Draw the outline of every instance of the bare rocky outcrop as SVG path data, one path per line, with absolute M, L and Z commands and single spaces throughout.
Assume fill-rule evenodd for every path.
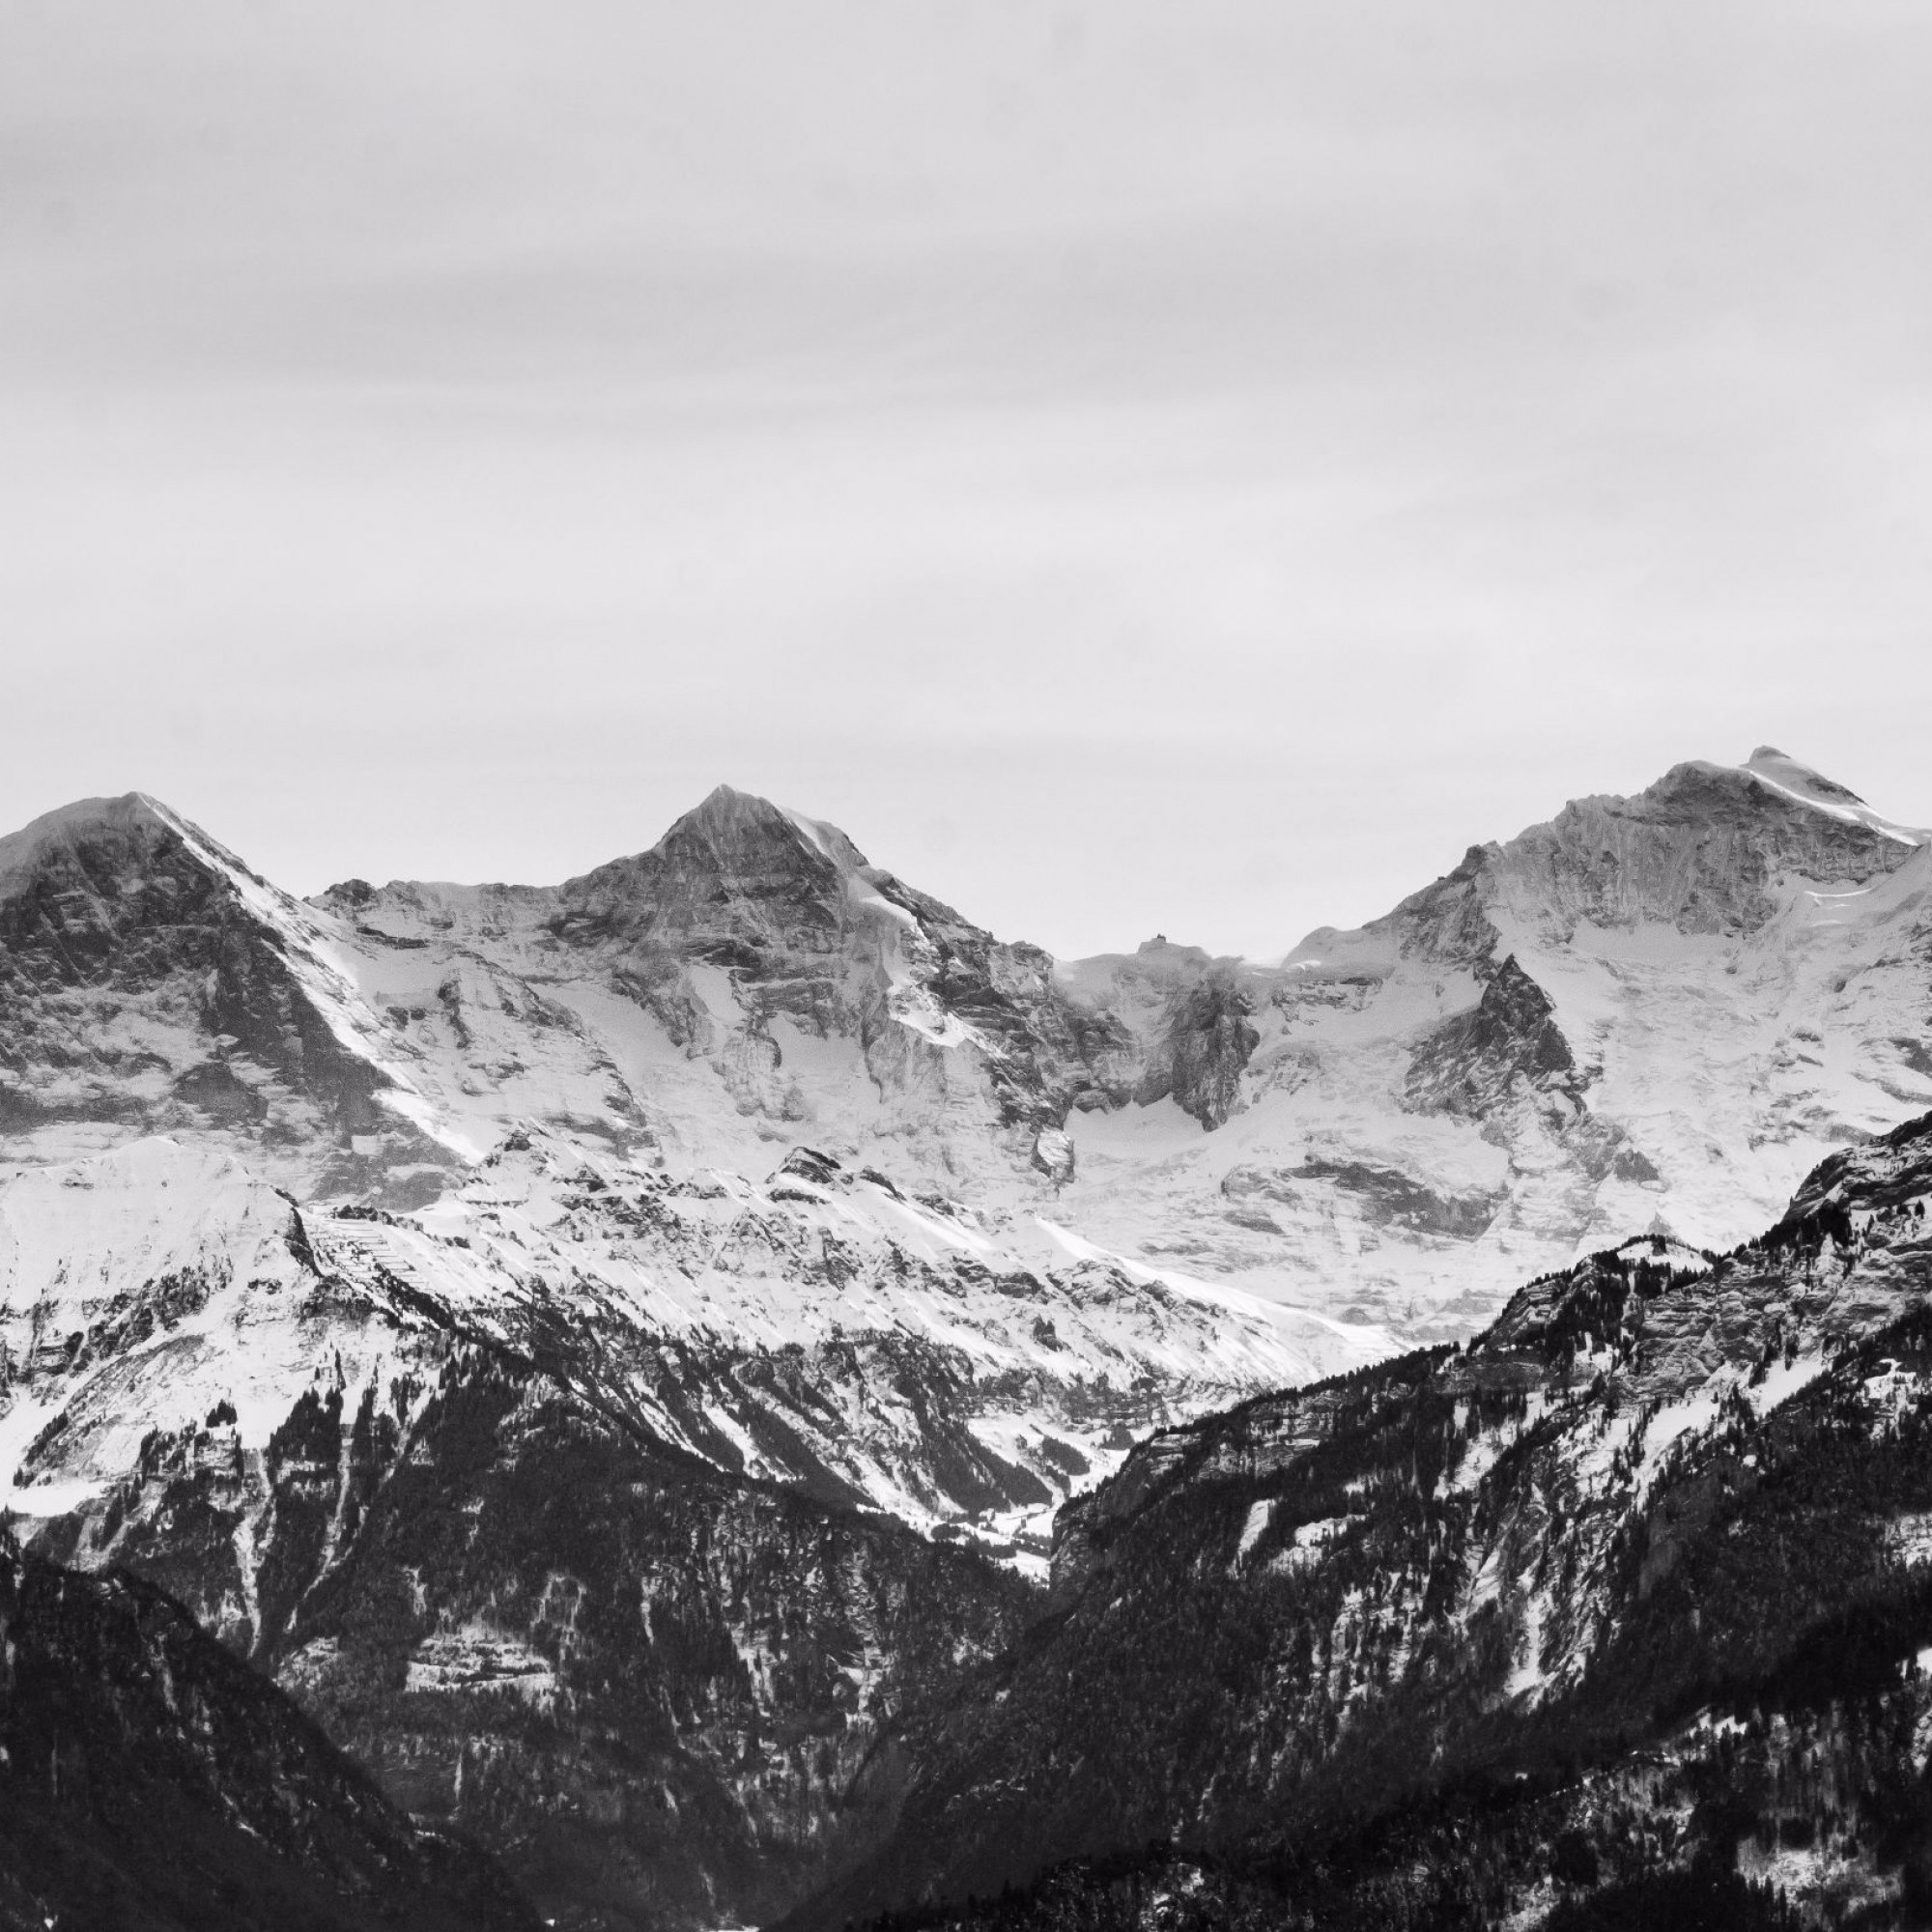
M 1490 976 L 1475 1009 L 1446 1023 L 1417 1048 L 1406 1075 L 1406 1096 L 1411 1106 L 1483 1119 L 1497 1111 L 1519 1092 L 1532 1090 L 1580 1102 L 1576 1058 L 1556 1020 L 1554 1005 L 1511 954 Z
M 0 842 L 0 992 L 6 1008 L 0 1034 L 0 1120 L 14 1136 L 69 1122 L 84 1136 L 90 1124 L 113 1136 L 196 1126 L 315 1146 L 323 1169 L 351 1160 L 357 1137 L 386 1136 L 397 1164 L 437 1154 L 408 1122 L 381 1105 L 390 1082 L 382 1068 L 342 1041 L 276 930 L 236 890 L 246 869 L 143 795 L 68 807 Z

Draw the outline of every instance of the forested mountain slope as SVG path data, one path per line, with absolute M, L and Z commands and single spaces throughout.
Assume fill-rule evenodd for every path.
M 1158 1435 L 1059 1520 L 1051 1614 L 907 1743 L 916 1769 L 894 1839 L 855 1879 L 792 1922 L 821 1925 L 912 1902 L 991 1895 L 1074 1858 L 1116 1862 L 1064 1870 L 990 1922 L 1122 1924 L 1158 1893 L 1228 1921 L 1330 1927 L 1669 1923 L 1667 1898 L 1746 1897 L 1739 1881 L 1776 1882 L 1811 1922 L 1922 1923 L 1932 1899 L 1932 1116 L 1822 1165 L 1772 1231 L 1725 1257 L 1703 1257 L 1648 1236 L 1529 1285 L 1467 1350 L 1432 1350 Z
M 533 1932 L 540 1921 L 491 1861 L 469 1845 L 412 1823 L 280 1693 L 200 1631 L 183 1609 L 156 1589 L 125 1576 L 92 1578 L 56 1567 L 0 1538 L 0 1926 L 23 1932 L 71 1927 L 163 1932 Z

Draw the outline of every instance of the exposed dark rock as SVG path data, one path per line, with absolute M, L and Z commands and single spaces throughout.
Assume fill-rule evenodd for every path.
M 1220 1183 L 1223 1195 L 1236 1200 L 1258 1198 L 1293 1203 L 1296 1198 L 1294 1183 L 1324 1182 L 1347 1191 L 1360 1202 L 1370 1222 L 1379 1225 L 1399 1225 L 1421 1233 L 1471 1239 L 1486 1232 L 1503 1198 L 1494 1193 L 1440 1194 L 1403 1173 L 1360 1163 L 1309 1156 L 1294 1167 L 1274 1172 L 1249 1167 L 1232 1169 Z
M 1420 1110 L 1481 1116 L 1504 1105 L 1519 1083 L 1530 1088 L 1577 1094 L 1576 1061 L 1547 995 L 1510 954 L 1489 978 L 1476 1008 L 1445 1024 L 1414 1052 L 1407 1077 L 1408 1103 Z
M 780 1173 L 793 1175 L 822 1187 L 836 1184 L 840 1165 L 835 1157 L 812 1149 L 801 1146 L 793 1149 L 781 1165 Z
M 419 1147 L 421 1138 L 376 1103 L 388 1081 L 367 1059 L 346 1048 L 288 964 L 273 930 L 243 903 L 230 876 L 191 847 L 167 816 L 139 794 L 69 808 L 0 842 L 0 992 L 8 1016 L 0 1055 L 14 1123 L 104 1117 L 156 1130 L 198 1118 L 211 1125 L 259 1127 L 278 1095 L 307 1131 L 338 1144 L 356 1134 L 386 1133 Z M 148 1034 L 167 1043 L 129 1059 L 114 1042 L 123 1010 L 152 1015 Z
M 1218 1126 L 1236 1109 L 1241 1075 L 1260 1038 L 1252 1023 L 1253 999 L 1225 963 L 1206 965 L 1198 982 L 1176 990 L 1170 997 L 1164 1034 L 1133 1096 L 1140 1105 L 1170 1097 L 1208 1128 Z

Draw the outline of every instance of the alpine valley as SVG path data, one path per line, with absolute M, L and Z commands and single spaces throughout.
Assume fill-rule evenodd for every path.
M 388 1870 L 394 1923 L 494 1922 L 653 1931 L 895 1914 L 973 1925 L 1537 1925 L 1917 1922 L 1932 1893 L 1931 1710 L 1918 1660 L 1932 1662 L 1932 1254 L 1922 1227 L 1932 1172 L 1932 839 L 1772 749 L 1738 766 L 1686 763 L 1633 799 L 1586 798 L 1507 843 L 1483 845 L 1380 920 L 1258 965 L 1166 942 L 1074 963 L 995 937 L 867 860 L 839 830 L 722 787 L 646 850 L 554 887 L 346 882 L 305 902 L 145 795 L 68 806 L 0 841 L 0 1459 L 14 1599 L 46 1626 L 33 1694 L 86 1711 L 100 1805 L 61 1813 L 62 1719 L 2 1686 L 51 1772 L 42 1889 L 95 1883 L 117 1804 L 104 1740 L 193 1756 L 195 1791 L 261 1854 L 195 1924 L 268 1924 L 307 1872 L 345 1925 Z M 190 1676 L 213 1709 L 247 1703 L 249 1748 L 215 1750 L 178 1702 Z M 156 1925 L 180 1885 L 128 1867 Z M 272 1830 L 246 1809 L 264 1776 L 287 1794 Z

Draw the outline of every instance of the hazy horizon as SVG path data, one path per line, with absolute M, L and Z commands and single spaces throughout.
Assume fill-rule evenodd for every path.
M 0 589 L 8 618 L 0 823 L 91 793 L 152 790 L 294 890 L 362 876 L 556 879 L 646 844 L 721 780 L 841 825 L 870 856 L 997 931 L 1073 956 L 1170 937 L 1258 957 L 1378 914 L 1483 839 L 1507 838 L 1582 793 L 1636 791 L 1676 762 L 1777 743 L 1905 821 L 1932 820 L 1915 725 L 1932 691 L 1932 258 L 1916 245 L 1931 161 L 1932 16 L 1906 5 L 1638 5 L 1595 17 L 1509 3 L 1453 22 L 1415 0 L 1360 13 L 1225 0 L 1187 10 L 728 0 L 700 13 L 593 0 L 315 11 L 239 0 L 68 8 L 25 0 L 0 23 Z

